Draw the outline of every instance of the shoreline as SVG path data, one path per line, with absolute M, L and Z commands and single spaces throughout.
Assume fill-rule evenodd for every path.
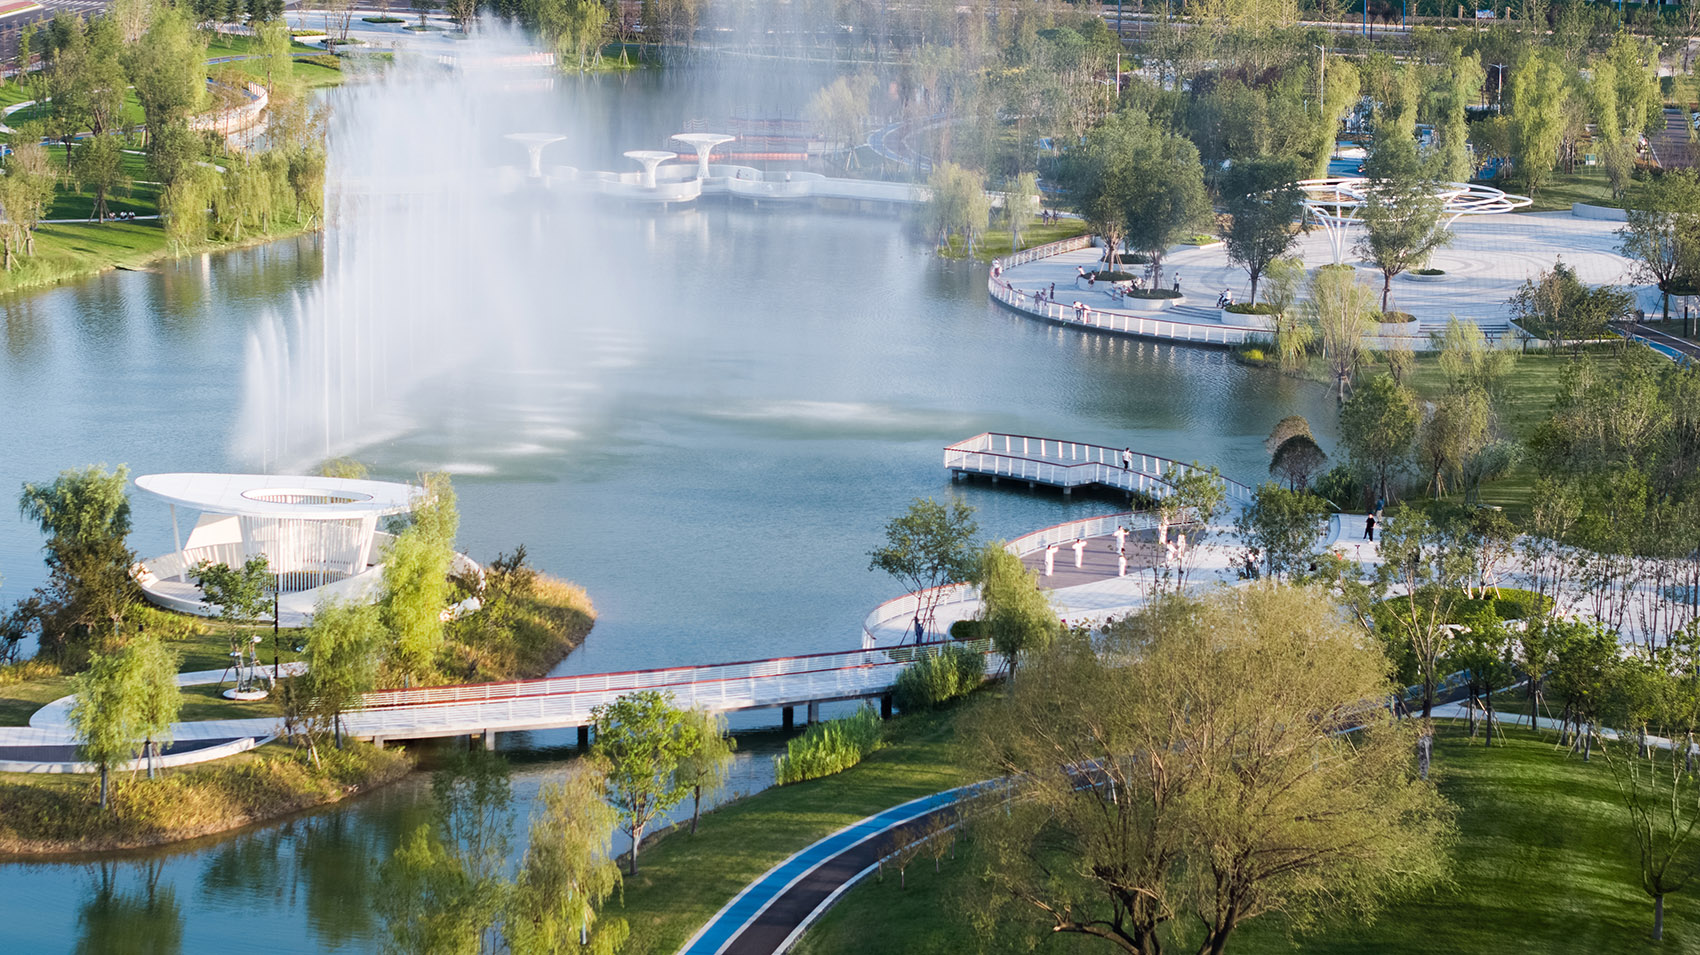
M 369 794 L 411 776 L 418 760 L 404 748 L 383 750 L 349 739 L 344 750 L 321 749 L 322 767 L 309 767 L 305 751 L 283 740 L 273 740 L 245 753 L 175 770 L 164 770 L 152 782 L 140 771 L 113 774 L 114 807 L 102 813 L 88 798 L 88 789 L 98 785 L 93 775 L 58 776 L 0 775 L 0 800 L 8 809 L 0 818 L 0 863 L 67 860 L 158 848 L 229 835 Z M 520 679 L 544 676 L 583 644 L 594 627 L 596 613 L 582 587 L 542 573 L 539 579 L 583 597 L 583 607 L 563 604 L 557 609 L 578 619 L 562 620 L 553 642 L 536 649 Z M 186 825 L 150 827 L 146 814 L 160 810 L 164 803 L 202 810 L 207 817 Z M 41 831 L 31 824 L 70 826 L 79 834 L 63 837 L 20 833 L 12 826 L 22 812 L 26 829 Z M 99 826 L 144 826 L 135 833 L 97 831 Z M 132 797 L 137 799 L 128 817 L 119 815 Z M 241 798 L 254 798 L 255 805 L 241 806 Z
M 166 247 L 144 254 L 119 258 L 57 274 L 43 275 L 15 282 L 8 282 L 9 273 L 0 272 L 0 302 L 13 296 L 32 295 L 57 287 L 82 281 L 114 271 L 155 272 L 153 265 L 200 255 L 238 251 L 288 239 L 295 239 L 322 232 L 324 227 L 312 228 L 304 226 L 229 242 L 206 242 L 175 252 Z M 38 228 L 38 240 L 44 229 L 101 228 L 122 224 L 117 222 L 105 225 L 92 221 L 87 223 L 59 223 Z M 28 264 L 32 259 L 20 256 L 16 261 L 20 266 Z M 154 219 L 147 227 L 163 230 Z

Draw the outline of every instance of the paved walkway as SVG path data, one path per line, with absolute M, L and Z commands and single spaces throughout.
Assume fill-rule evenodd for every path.
M 1561 258 L 1588 284 L 1617 284 L 1633 289 L 1649 314 L 1659 306 L 1657 289 L 1633 283 L 1633 263 L 1616 252 L 1620 223 L 1576 218 L 1567 212 L 1511 214 L 1460 219 L 1454 226 L 1455 242 L 1435 255 L 1430 265 L 1448 273 L 1441 281 L 1423 281 L 1404 274 L 1393 281 L 1390 308 L 1413 313 L 1423 331 L 1444 326 L 1452 314 L 1490 328 L 1502 328 L 1512 315 L 1507 302 L 1525 282 Z M 1162 286 L 1171 287 L 1177 272 L 1189 304 L 1161 311 L 1137 309 L 1115 301 L 1102 283 L 1091 289 L 1077 277 L 1077 268 L 1094 269 L 1103 253 L 1100 249 L 1078 250 L 1005 269 L 1001 278 L 1027 294 L 1055 286 L 1054 301 L 1067 305 L 1077 300 L 1098 312 L 1221 325 L 1213 306 L 1219 293 L 1227 287 L 1241 303 L 1249 300 L 1249 281 L 1244 271 L 1228 263 L 1224 247 L 1178 247 L 1165 256 Z M 1300 238 L 1293 251 L 1313 268 L 1333 261 L 1325 235 L 1318 229 Z M 1380 293 L 1381 273 L 1359 263 L 1358 279 Z M 1673 300 L 1673 309 L 1680 315 L 1681 302 Z
M 949 814 L 957 800 L 974 787 L 963 787 L 916 799 L 868 817 L 814 843 L 776 865 L 733 898 L 680 949 L 680 955 L 769 955 L 787 950 L 812 921 L 852 885 L 875 868 L 888 850 L 889 834 L 897 830 L 916 831 L 941 815 Z

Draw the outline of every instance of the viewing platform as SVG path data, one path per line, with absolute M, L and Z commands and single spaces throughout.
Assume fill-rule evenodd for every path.
M 999 433 L 983 433 L 944 448 L 944 463 L 955 478 L 964 475 L 985 475 L 996 481 L 1003 479 L 1023 480 L 1031 487 L 1041 484 L 1058 487 L 1069 495 L 1074 488 L 1095 485 L 1162 498 L 1174 491 L 1166 476 L 1172 472 L 1186 474 L 1199 470 L 1190 465 L 1137 451 L 1034 436 Z M 1251 487 L 1221 477 L 1229 502 L 1237 507 L 1249 504 L 1254 496 Z

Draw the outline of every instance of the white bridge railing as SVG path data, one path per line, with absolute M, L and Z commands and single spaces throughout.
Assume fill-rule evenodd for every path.
M 1123 449 L 1032 436 L 997 433 L 983 433 L 944 448 L 944 465 L 954 471 L 1016 478 L 1068 488 L 1097 484 L 1164 497 L 1174 490 L 1165 477 L 1173 468 L 1183 475 L 1203 471 L 1188 464 L 1134 451 L 1129 467 L 1122 467 Z M 1250 487 L 1218 476 L 1231 503 L 1241 506 L 1251 503 L 1254 494 Z
M 1242 344 L 1254 336 L 1268 337 L 1267 331 L 1245 327 L 1216 324 L 1193 323 L 1075 307 L 1055 302 L 1040 301 L 1036 295 L 1012 288 L 1000 278 L 988 277 L 988 291 L 992 298 L 1008 307 L 1066 325 L 1154 338 L 1226 346 Z

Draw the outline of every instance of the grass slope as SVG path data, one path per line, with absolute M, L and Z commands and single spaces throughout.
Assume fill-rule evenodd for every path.
M 965 703 L 941 712 L 899 717 L 887 724 L 888 745 L 849 770 L 832 777 L 765 791 L 706 815 L 697 836 L 681 830 L 670 833 L 640 854 L 640 872 L 625 882 L 624 904 L 610 903 L 606 914 L 626 917 L 633 931 L 624 955 L 668 955 L 748 883 L 791 854 L 826 835 L 885 808 L 964 783 L 969 777 L 954 758 L 954 726 L 971 704 Z
M 1294 939 L 1277 919 L 1252 921 L 1229 941 L 1229 953 L 1259 955 L 1300 951 L 1310 955 L 1447 953 L 1451 955 L 1593 955 L 1597 953 L 1700 952 L 1700 892 L 1667 898 L 1666 938 L 1661 946 L 1650 941 L 1651 902 L 1639 887 L 1638 866 L 1609 772 L 1600 762 L 1585 764 L 1554 750 L 1550 738 L 1513 728 L 1507 746 L 1489 749 L 1469 744 L 1462 726 L 1442 724 L 1436 756 L 1443 791 L 1459 808 L 1460 840 L 1453 852 L 1453 884 L 1392 905 L 1372 924 L 1336 924 Z M 961 897 L 977 863 L 967 846 L 935 876 L 930 862 L 917 862 L 908 870 L 906 891 L 892 873 L 856 887 L 800 941 L 797 955 L 853 955 L 865 952 L 912 955 L 974 951 L 981 943 L 962 913 Z M 1036 942 L 1046 952 L 1114 952 L 1113 947 L 1095 940 L 1048 936 L 1036 922 L 985 943 L 985 952 L 1017 952 Z

